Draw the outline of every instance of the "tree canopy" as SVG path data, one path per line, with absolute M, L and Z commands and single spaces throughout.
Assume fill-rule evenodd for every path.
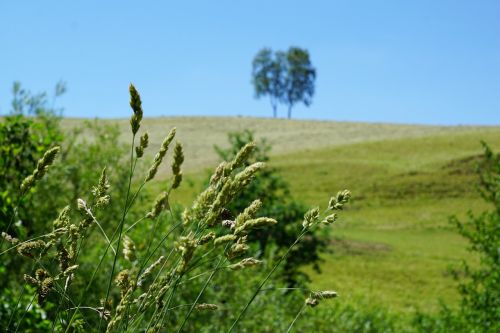
M 288 118 L 290 119 L 293 106 L 301 102 L 308 106 L 312 103 L 312 98 L 314 94 L 314 87 L 316 75 L 316 69 L 313 67 L 307 50 L 296 47 L 290 47 L 287 52 L 279 51 L 274 52 L 268 48 L 261 49 L 254 58 L 252 65 L 252 81 L 254 88 L 256 97 L 269 96 L 274 118 L 277 117 L 277 109 L 278 103 L 284 103 L 288 108 Z

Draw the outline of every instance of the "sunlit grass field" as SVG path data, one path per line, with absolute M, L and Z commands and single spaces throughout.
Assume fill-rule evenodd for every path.
M 418 309 L 429 312 L 439 309 L 441 300 L 452 306 L 457 305 L 458 297 L 455 283 L 450 274 L 450 268 L 459 264 L 462 259 L 477 260 L 467 250 L 467 244 L 455 231 L 448 219 L 452 214 L 464 219 L 468 211 L 479 212 L 485 209 L 476 188 L 477 180 L 475 166 L 482 151 L 480 140 L 487 141 L 495 151 L 500 151 L 500 127 L 451 127 L 283 120 L 247 118 L 225 118 L 179 117 L 146 119 L 144 127 L 150 129 L 151 146 L 156 148 L 172 126 L 177 126 L 179 139 L 184 143 L 187 169 L 186 180 L 179 192 L 173 195 L 172 202 L 189 204 L 200 189 L 207 176 L 206 169 L 212 169 L 219 163 L 212 145 L 227 146 L 226 132 L 248 129 L 255 131 L 257 139 L 266 138 L 273 146 L 271 162 L 290 184 L 294 196 L 309 205 L 326 205 L 328 198 L 338 190 L 346 188 L 353 192 L 353 202 L 332 230 L 329 252 L 323 255 L 322 274 L 318 274 L 306 267 L 312 278 L 312 288 L 337 290 L 342 298 L 354 302 L 361 297 L 370 304 L 380 304 L 396 312 L 404 313 Z M 128 120 L 110 120 L 127 132 Z M 65 119 L 65 127 L 79 126 L 81 120 Z M 167 165 L 162 172 L 169 172 Z
M 320 289 L 333 287 L 346 298 L 367 297 L 371 303 L 379 303 L 396 311 L 433 311 L 438 309 L 442 300 L 456 306 L 458 299 L 455 283 L 449 274 L 449 267 L 459 265 L 461 258 L 475 260 L 467 250 L 467 243 L 459 237 L 449 222 L 449 216 L 454 215 L 464 218 L 468 210 L 479 212 L 485 208 L 476 189 L 477 179 L 475 172 L 477 157 L 482 151 L 479 141 L 484 140 L 490 143 L 495 150 L 500 149 L 500 129 L 493 128 L 487 130 L 381 141 L 355 144 L 318 150 L 312 150 L 276 157 L 273 164 L 281 169 L 284 176 L 289 181 L 296 196 L 309 204 L 320 202 L 324 204 L 327 197 L 337 188 L 348 188 L 352 190 L 354 199 L 350 209 L 346 211 L 341 222 L 335 226 L 332 234 L 331 253 L 324 255 L 323 274 L 312 274 L 312 285 Z

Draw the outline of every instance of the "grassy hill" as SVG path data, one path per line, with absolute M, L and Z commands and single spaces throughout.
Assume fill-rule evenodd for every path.
M 454 127 L 390 124 L 322 121 L 311 121 L 241 117 L 163 117 L 159 118 L 145 118 L 142 122 L 142 129 L 147 129 L 150 139 L 150 154 L 154 155 L 154 151 L 161 143 L 172 127 L 177 127 L 177 139 L 183 143 L 186 155 L 185 168 L 195 171 L 204 166 L 214 166 L 218 162 L 213 145 L 227 146 L 227 133 L 247 129 L 254 131 L 257 138 L 266 138 L 273 147 L 272 153 L 276 155 L 303 151 L 309 149 L 318 149 L 362 142 L 412 137 L 418 137 L 428 135 L 480 131 L 488 127 L 474 127 L 462 126 Z M 123 142 L 128 144 L 130 128 L 129 119 L 107 120 L 99 119 L 100 122 L 117 124 L 121 132 Z M 82 119 L 66 118 L 63 122 L 63 128 L 69 129 L 82 124 Z
M 482 150 L 479 141 L 484 140 L 490 143 L 495 152 L 500 150 L 500 128 L 486 130 L 456 133 L 362 143 L 302 152 L 276 157 L 273 163 L 281 169 L 297 197 L 310 204 L 318 203 L 325 204 L 325 199 L 337 189 L 350 188 L 355 199 L 342 220 L 334 229 L 330 254 L 324 255 L 323 274 L 313 276 L 313 285 L 321 289 L 333 287 L 346 297 L 355 298 L 362 295 L 369 298 L 370 302 L 380 303 L 399 311 L 409 311 L 418 308 L 428 311 L 437 309 L 441 299 L 450 304 L 457 304 L 458 298 L 455 284 L 449 273 L 450 266 L 458 264 L 462 258 L 474 259 L 467 250 L 467 243 L 459 237 L 448 221 L 449 216 L 454 215 L 464 218 L 468 210 L 478 212 L 486 208 L 477 193 L 475 168 Z
M 448 221 L 449 216 L 455 214 L 463 218 L 468 210 L 478 212 L 486 208 L 479 197 L 476 188 L 477 178 L 473 170 L 482 151 L 479 141 L 486 140 L 496 152 L 500 150 L 500 127 L 453 127 L 310 121 L 289 121 L 281 119 L 178 117 L 146 119 L 142 127 L 148 129 L 151 140 L 151 155 L 172 126 L 177 126 L 179 140 L 184 143 L 187 169 L 186 182 L 173 199 L 185 204 L 190 203 L 206 176 L 206 168 L 212 169 L 218 162 L 212 145 L 227 146 L 226 133 L 246 129 L 255 131 L 257 138 L 266 138 L 273 146 L 271 163 L 278 168 L 291 185 L 294 196 L 310 205 L 325 205 L 328 198 L 338 190 L 348 188 L 353 192 L 354 201 L 332 232 L 331 252 L 324 255 L 323 274 L 316 274 L 311 271 L 313 288 L 337 290 L 344 299 L 358 300 L 360 296 L 371 303 L 382 304 L 398 312 L 407 312 L 417 308 L 427 311 L 438 310 L 440 300 L 456 306 L 458 299 L 455 284 L 449 273 L 449 267 L 458 264 L 462 258 L 475 259 L 467 250 L 467 243 L 459 237 Z M 108 120 L 117 124 L 128 137 L 128 120 Z M 65 128 L 81 125 L 81 119 L 65 119 Z

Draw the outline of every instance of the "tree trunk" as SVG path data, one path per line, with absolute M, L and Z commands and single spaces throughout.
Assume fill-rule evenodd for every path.
M 292 105 L 289 105 L 288 110 L 288 119 L 291 119 Z
M 273 117 L 276 118 L 277 116 L 277 105 L 276 101 L 272 98 L 270 100 L 273 111 Z

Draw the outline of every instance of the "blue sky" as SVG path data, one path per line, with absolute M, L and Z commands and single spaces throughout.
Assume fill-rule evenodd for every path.
M 500 124 L 500 1 L 424 1 L 311 1 L 103 1 L 18 1 L 0 2 L 0 114 L 8 113 L 12 81 L 17 80 L 32 91 L 51 91 L 58 80 L 67 81 L 69 92 L 57 101 L 65 110 L 65 116 L 92 117 L 129 117 L 128 84 L 132 81 L 141 93 L 146 116 L 173 115 L 235 115 L 268 117 L 272 114 L 268 99 L 255 100 L 250 82 L 251 60 L 261 47 L 285 50 L 291 45 L 307 48 L 318 73 L 315 96 L 311 107 L 296 106 L 293 111 L 294 118 L 381 122 L 440 124 Z M 280 117 L 286 115 L 286 107 L 279 108 Z

